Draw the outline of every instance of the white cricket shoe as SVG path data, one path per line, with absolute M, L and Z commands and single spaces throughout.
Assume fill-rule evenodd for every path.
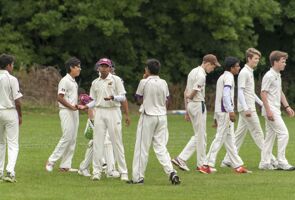
M 221 163 L 220 167 L 224 168 L 227 167 L 231 167 L 231 163 L 229 162 L 227 162 L 223 160 Z
M 91 177 L 91 175 L 88 169 L 79 169 L 78 172 L 79 175 L 87 177 Z
M 101 174 L 99 173 L 95 174 L 92 174 L 94 175 L 90 178 L 94 181 L 97 181 L 101 179 Z
M 114 170 L 113 171 L 107 172 L 107 178 L 119 178 L 120 177 L 120 173 L 118 171 Z
M 264 164 L 260 163 L 258 168 L 261 170 L 274 170 L 278 168 L 275 167 L 271 164 Z
M 190 171 L 190 170 L 186 164 L 187 163 L 178 157 L 177 157 L 173 159 L 172 158 L 171 162 L 182 170 L 186 171 Z
M 291 171 L 295 170 L 295 167 L 289 164 L 278 164 L 278 169 L 277 167 L 278 170 Z
M 121 181 L 128 181 L 129 179 L 128 178 L 128 174 L 121 174 Z
M 54 163 L 47 161 L 46 164 L 45 168 L 47 170 L 45 171 L 52 172 L 54 167 Z

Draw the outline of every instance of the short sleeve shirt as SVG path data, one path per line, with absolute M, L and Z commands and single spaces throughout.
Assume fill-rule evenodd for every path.
M 240 72 L 238 78 L 238 88 L 243 88 L 244 93 L 245 101 L 247 105 L 250 109 L 251 111 L 255 111 L 256 110 L 255 101 L 255 85 L 253 73 L 253 69 L 251 68 L 247 65 L 245 65 L 243 69 Z M 238 112 L 243 111 L 243 108 L 239 101 L 238 102 Z
M 115 101 L 105 101 L 104 98 L 106 97 L 120 95 L 125 95 L 126 93 L 123 83 L 122 79 L 119 77 L 110 73 L 109 74 L 104 80 L 100 77 L 94 80 L 90 89 L 90 97 L 92 97 L 96 102 L 95 106 L 98 107 L 108 108 L 113 107 L 120 107 L 122 103 Z
M 223 90 L 225 86 L 227 86 L 231 88 L 231 98 L 233 108 L 234 106 L 234 89 L 235 85 L 234 81 L 234 77 L 232 73 L 228 71 L 225 71 L 218 79 L 216 87 L 216 91 L 215 106 L 215 112 L 226 112 L 224 108 L 223 101 Z
M 281 78 L 281 74 L 278 72 L 277 72 L 271 68 L 264 76 L 262 80 L 261 92 L 262 91 L 266 91 L 267 93 L 267 100 L 271 110 L 272 111 L 278 114 L 281 114 L 281 109 L 280 111 L 281 103 L 281 95 L 282 89 L 281 82 L 282 82 Z M 267 115 L 266 114 L 264 107 L 263 106 L 262 113 L 263 115 Z
M 73 106 L 77 105 L 78 101 L 78 85 L 74 78 L 67 74 L 67 75 L 63 77 L 60 81 L 58 85 L 58 94 L 63 94 L 66 101 Z M 66 107 L 60 103 L 57 104 L 59 104 L 59 108 L 68 108 Z
M 188 93 L 190 93 L 194 90 L 198 91 L 196 95 L 194 96 L 192 100 L 188 100 L 191 101 L 205 101 L 205 93 L 206 77 L 206 73 L 203 67 L 199 66 L 199 67 L 194 68 L 189 74 L 188 76 L 186 89 Z
M 148 78 L 144 79 L 141 80 L 138 86 L 136 93 L 136 95 L 144 97 L 143 98 L 143 103 L 141 109 L 145 114 L 150 115 L 157 116 L 166 115 L 167 112 L 166 107 L 166 103 L 167 99 L 169 96 L 169 91 L 168 86 L 165 80 L 162 79 L 158 76 L 149 76 Z
M 10 109 L 15 108 L 15 100 L 20 98 L 23 96 L 20 91 L 19 87 L 19 83 L 16 77 L 13 76 L 9 74 L 10 73 L 6 70 L 0 70 L 0 110 L 3 109 Z

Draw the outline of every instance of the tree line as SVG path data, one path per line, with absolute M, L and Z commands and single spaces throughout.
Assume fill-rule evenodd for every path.
M 208 53 L 213 53 L 222 61 L 227 55 L 238 56 L 244 63 L 244 53 L 247 48 L 254 47 L 262 52 L 262 61 L 255 74 L 258 83 L 260 78 L 269 68 L 268 56 L 271 51 L 276 49 L 288 52 L 289 56 L 286 72 L 283 73 L 284 89 L 287 93 L 291 102 L 295 104 L 295 85 L 293 80 L 295 59 L 292 55 L 295 51 L 295 2 L 291 0 L 229 0 L 225 1 L 219 0 L 116 0 L 87 0 L 83 1 L 73 0 L 34 0 L 8 1 L 0 0 L 0 52 L 10 53 L 16 56 L 17 66 L 29 69 L 34 64 L 46 66 L 58 66 L 64 74 L 63 63 L 68 57 L 75 56 L 81 59 L 83 71 L 79 81 L 82 87 L 89 88 L 91 82 L 97 75 L 93 70 L 95 62 L 102 57 L 107 57 L 113 60 L 116 65 L 116 71 L 124 80 L 127 91 L 132 94 L 135 90 L 139 80 L 142 76 L 145 60 L 152 57 L 159 59 L 162 63 L 161 76 L 167 80 L 170 85 L 182 89 L 185 84 L 187 75 L 191 69 L 201 63 L 202 56 Z M 207 78 L 209 83 L 214 83 L 222 71 L 218 70 Z

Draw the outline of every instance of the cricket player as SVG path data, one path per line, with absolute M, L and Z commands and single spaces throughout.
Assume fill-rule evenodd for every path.
M 106 133 L 106 135 L 104 145 L 104 157 L 101 162 L 103 163 L 102 165 L 105 171 L 108 178 L 118 178 L 120 177 L 120 173 L 118 172 L 116 168 L 114 155 L 113 151 L 113 147 L 108 133 Z M 89 169 L 91 161 L 92 163 L 93 157 L 93 140 L 89 140 L 86 151 L 84 160 L 80 163 L 80 168 L 79 166 L 78 174 L 82 175 L 83 176 L 90 177 L 91 175 Z M 121 103 L 122 106 L 125 114 L 126 124 L 128 127 L 130 124 L 130 122 L 128 105 L 127 98 L 125 101 Z M 89 119 L 94 121 L 95 110 L 93 109 L 89 109 L 88 112 Z M 112 66 L 111 73 L 115 75 L 115 66 L 111 59 Z M 98 61 L 95 66 L 97 71 L 99 66 L 99 62 Z
M 20 100 L 22 96 L 19 87 L 18 79 L 11 75 L 14 67 L 14 60 L 13 56 L 6 54 L 1 54 L 0 57 L 0 180 L 4 180 L 8 182 L 16 182 L 15 174 L 15 167 L 18 155 L 19 149 L 19 127 L 22 123 L 21 101 Z M 4 170 L 6 150 L 6 142 L 8 147 L 8 162 L 6 166 L 6 176 L 4 176 Z
M 277 137 L 277 158 L 278 164 L 277 169 L 286 170 L 286 171 L 295 170 L 294 166 L 290 165 L 285 156 L 287 146 L 289 138 L 289 133 L 287 128 L 282 118 L 281 113 L 281 103 L 285 110 L 290 117 L 294 117 L 294 110 L 290 107 L 285 95 L 282 90 L 282 83 L 281 76 L 280 72 L 284 70 L 286 65 L 286 61 L 289 55 L 285 52 L 279 51 L 271 51 L 269 58 L 271 65 L 270 70 L 265 74 L 262 81 L 261 92 L 261 96 L 264 106 L 262 110 L 262 113 L 265 118 L 266 128 L 266 135 L 261 155 L 261 161 L 259 167 L 261 169 L 267 170 L 271 170 L 275 168 L 271 164 L 271 158 L 274 142 Z
M 136 94 L 138 101 L 142 102 L 140 118 L 138 122 L 135 147 L 134 152 L 133 163 L 132 180 L 128 181 L 129 184 L 144 184 L 145 170 L 147 165 L 150 145 L 153 143 L 153 147 L 156 155 L 165 172 L 169 177 L 172 184 L 180 184 L 180 179 L 173 168 L 168 150 L 166 148 L 168 132 L 167 125 L 167 112 L 166 107 L 169 94 L 168 86 L 165 80 L 164 80 L 159 77 L 160 63 L 157 59 L 148 59 L 146 65 L 144 78 L 140 82 L 137 89 Z
M 176 158 L 172 159 L 172 163 L 179 167 L 181 170 L 190 171 L 186 163 L 186 162 L 196 150 L 197 154 L 197 171 L 204 164 L 206 157 L 206 122 L 207 112 L 205 104 L 205 93 L 206 77 L 206 73 L 211 73 L 217 66 L 219 67 L 220 65 L 215 55 L 211 54 L 208 54 L 203 57 L 203 61 L 201 65 L 195 68 L 190 72 L 188 76 L 186 89 L 184 93 L 185 98 L 186 118 L 190 118 L 194 129 L 194 134 L 189 141 L 180 154 Z
M 235 142 L 238 152 L 243 142 L 247 133 L 248 129 L 257 147 L 262 151 L 264 141 L 264 137 L 262 129 L 260 123 L 258 115 L 257 115 L 255 103 L 262 107 L 263 103 L 255 93 L 255 86 L 254 77 L 253 73 L 259 62 L 261 54 L 257 49 L 253 48 L 249 48 L 246 52 L 246 58 L 247 62 L 244 67 L 240 72 L 238 76 L 238 105 L 239 119 L 237 128 L 235 132 Z M 225 157 L 222 162 L 221 167 L 227 166 L 231 166 L 229 158 L 227 153 Z M 272 156 L 272 163 L 275 167 L 276 163 L 276 160 L 274 156 Z
M 78 100 L 78 85 L 74 78 L 79 76 L 81 71 L 80 60 L 74 57 L 72 57 L 66 61 L 65 66 L 67 70 L 67 75 L 63 77 L 59 83 L 58 88 L 58 94 L 57 98 L 59 106 L 59 114 L 61 122 L 62 132 L 62 136 L 58 143 L 53 152 L 48 159 L 46 166 L 46 170 L 49 172 L 53 171 L 54 165 L 57 160 L 61 159 L 59 171 L 64 172 L 77 172 L 77 169 L 72 169 L 72 160 L 76 144 L 76 140 L 79 124 L 79 114 L 77 106 Z
M 239 60 L 235 57 L 226 57 L 224 65 L 225 71 L 219 78 L 217 82 L 216 89 L 215 108 L 215 112 L 214 116 L 216 120 L 217 124 L 217 132 L 215 137 L 210 147 L 204 167 L 200 167 L 199 171 L 203 173 L 208 174 L 216 171 L 215 166 L 216 158 L 219 151 L 224 143 L 226 150 L 228 154 L 233 167 L 237 173 L 246 173 L 250 172 L 243 166 L 243 162 L 238 154 L 237 148 L 236 148 L 234 140 L 234 123 L 235 119 L 234 106 L 234 89 L 235 85 L 234 80 L 234 75 L 238 74 L 240 69 Z
M 121 78 L 115 75 L 111 74 L 112 63 L 110 59 L 106 58 L 101 58 L 98 62 L 98 69 L 100 73 L 100 77 L 94 80 L 90 89 L 90 96 L 93 100 L 88 104 L 84 106 L 79 104 L 79 109 L 86 109 L 95 107 L 94 130 L 93 141 L 93 176 L 90 178 L 93 180 L 100 180 L 102 172 L 102 165 L 101 160 L 104 154 L 104 143 L 107 131 L 108 132 L 113 146 L 115 157 L 118 167 L 122 181 L 128 181 L 128 172 L 126 163 L 125 159 L 123 142 L 122 137 L 122 123 L 121 125 L 122 117 L 120 107 L 122 102 L 126 100 L 125 96 L 126 92 L 123 84 Z M 125 117 L 129 118 L 128 114 L 125 113 Z M 126 122 L 129 120 L 125 118 Z

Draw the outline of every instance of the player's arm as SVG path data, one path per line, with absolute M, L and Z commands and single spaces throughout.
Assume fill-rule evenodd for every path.
M 21 103 L 20 98 L 16 99 L 15 100 L 15 105 L 18 115 L 19 121 L 19 125 L 23 124 L 22 123 L 22 118 Z
M 235 121 L 235 115 L 234 110 L 231 99 L 231 86 L 229 85 L 225 85 L 223 89 L 223 105 L 225 109 L 226 112 L 229 113 L 230 120 L 233 122 Z
M 123 110 L 123 111 L 125 115 L 125 122 L 126 126 L 129 126 L 131 122 L 129 115 L 129 108 L 127 98 L 125 101 L 121 102 L 121 103 Z
M 64 94 L 60 93 L 59 95 L 58 93 L 57 100 L 57 101 L 63 105 L 71 110 L 73 110 L 73 111 L 77 110 L 77 107 L 72 105 L 65 100 L 64 98 Z
M 185 89 L 184 94 L 184 104 L 186 112 L 185 115 L 185 119 L 186 121 L 190 121 L 190 119 L 187 108 L 187 102 L 188 104 L 186 96 L 187 90 L 188 89 Z
M 245 88 L 239 87 L 238 90 L 238 100 L 240 104 L 241 104 L 246 116 L 247 117 L 251 117 L 251 112 L 247 104 L 245 99 L 244 92 Z
M 284 93 L 283 92 L 282 90 L 281 95 L 281 102 L 284 108 L 290 117 L 294 117 L 294 110 L 290 107 L 286 97 Z
M 274 121 L 274 119 L 272 111 L 270 109 L 269 103 L 267 99 L 268 95 L 268 92 L 264 90 L 262 90 L 261 93 L 261 99 L 263 103 L 263 105 L 265 109 L 267 116 L 267 117 L 270 121 Z

